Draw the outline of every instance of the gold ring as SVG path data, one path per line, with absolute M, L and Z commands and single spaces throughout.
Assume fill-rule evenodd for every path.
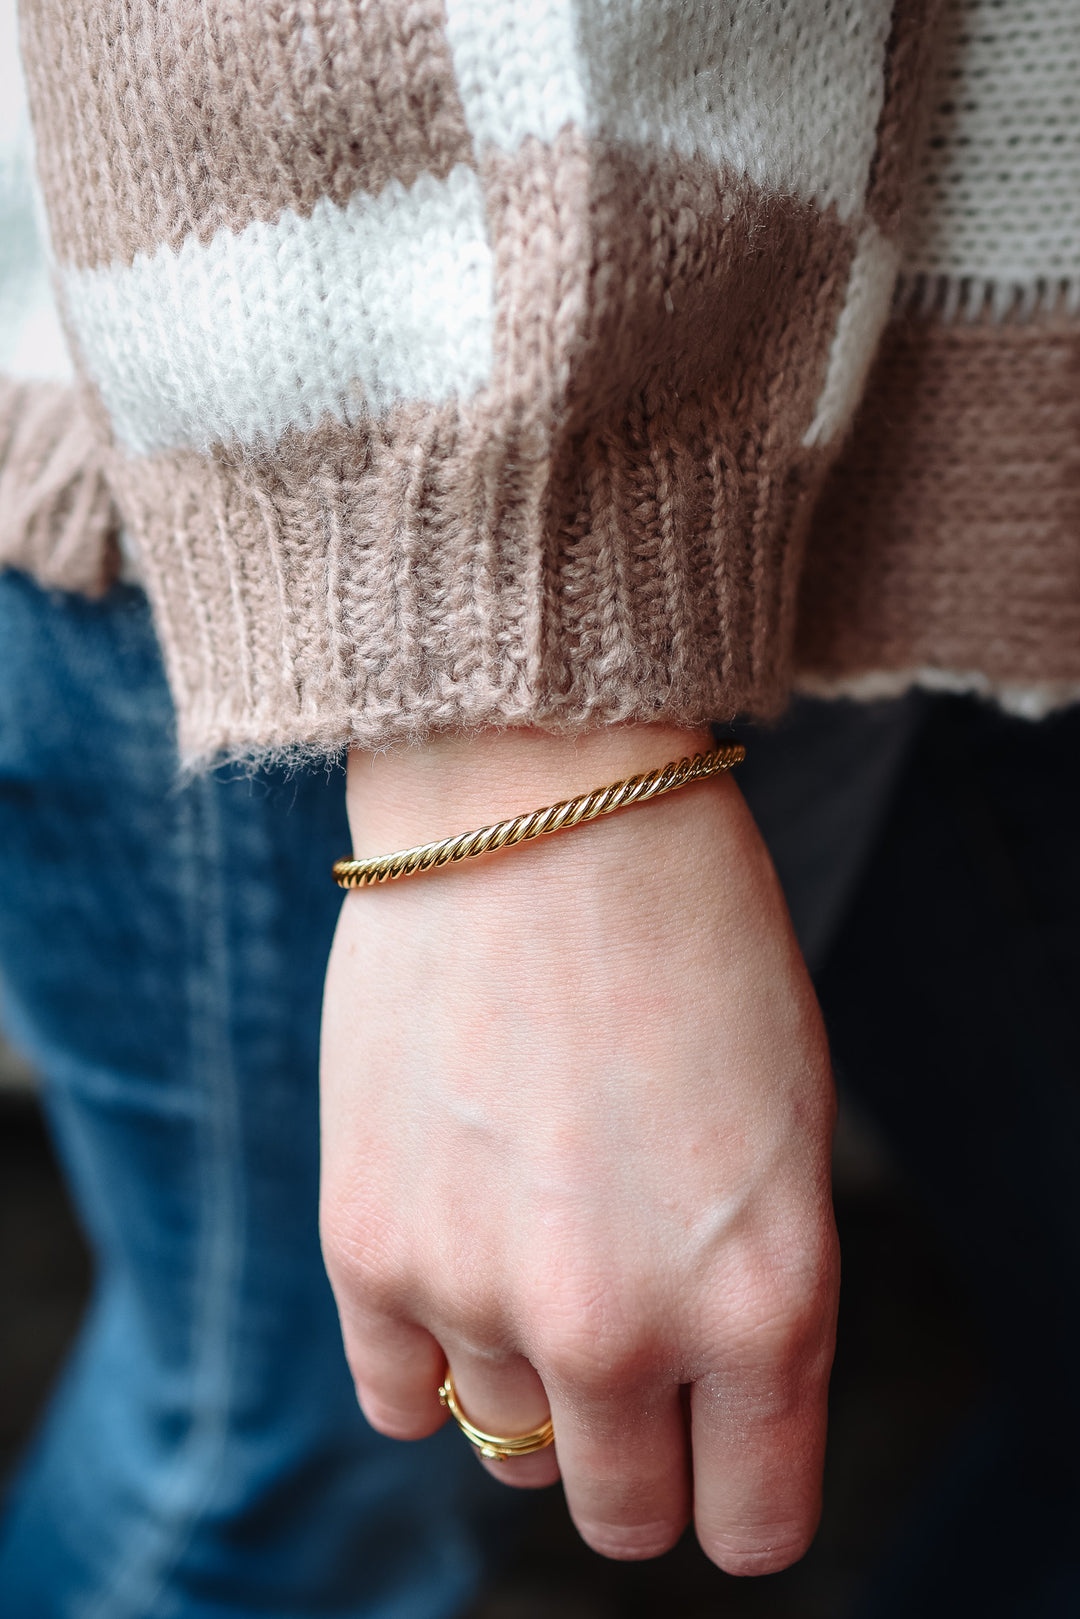
M 475 1446 L 482 1457 L 500 1461 L 537 1452 L 551 1445 L 554 1439 L 553 1424 L 550 1415 L 544 1423 L 524 1434 L 507 1437 L 486 1433 L 472 1424 L 462 1410 L 458 1401 L 451 1371 L 448 1366 L 443 1383 L 438 1390 L 439 1402 L 447 1409 L 468 1440 Z

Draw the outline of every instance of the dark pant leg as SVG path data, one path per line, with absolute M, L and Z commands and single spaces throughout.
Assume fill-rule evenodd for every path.
M 803 954 L 812 972 L 823 966 L 867 864 L 880 837 L 900 779 L 925 714 L 925 700 L 916 694 L 895 700 L 866 703 L 804 699 L 795 702 L 777 726 L 739 728 L 739 737 L 747 743 L 747 758 L 735 774 L 776 866 Z
M 776 861 L 801 942 L 818 979 L 841 1088 L 878 1126 L 911 1185 L 919 1190 L 984 1321 L 984 1344 L 997 1375 L 986 1407 L 941 1459 L 924 1498 L 859 1610 L 865 1619 L 909 1619 L 913 1614 L 986 1619 L 1075 1619 L 1080 1613 L 1080 1378 L 1080 765 L 1080 711 L 1032 725 L 971 701 L 911 699 L 902 704 L 799 703 L 778 728 L 747 734 L 751 750 L 740 780 Z
M 973 1615 L 981 1619 L 1076 1619 L 1080 1608 L 1080 710 L 1031 725 L 969 701 L 936 702 L 821 989 L 839 1076 L 881 1128 L 911 1183 L 921 1191 L 979 1310 L 995 1385 L 982 1418 L 940 1469 L 927 1497 L 860 1612 L 877 1619 Z

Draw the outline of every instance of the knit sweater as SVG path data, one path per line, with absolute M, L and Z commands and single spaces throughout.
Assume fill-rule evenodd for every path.
M 35 214 L 31 148 L 21 83 L 17 72 L 15 12 L 12 0 L 0 0 L 0 563 L 27 569 L 45 584 L 96 592 L 114 570 L 116 516 L 102 470 L 100 445 L 70 387 L 71 369 L 50 291 L 47 265 Z
M 85 477 L 105 479 L 153 603 L 188 758 L 376 747 L 442 729 L 511 724 L 569 731 L 625 719 L 690 721 L 777 713 L 794 687 L 873 694 L 917 682 L 983 688 L 1032 713 L 1080 693 L 1080 13 L 1073 0 L 944 0 L 865 0 L 22 0 L 22 43 L 60 305 L 96 447 Z M 100 520 L 69 570 L 74 585 L 111 566 Z M 64 582 L 40 535 L 49 528 L 38 511 L 37 568 Z M 33 549 L 13 534 L 6 558 L 23 564 Z

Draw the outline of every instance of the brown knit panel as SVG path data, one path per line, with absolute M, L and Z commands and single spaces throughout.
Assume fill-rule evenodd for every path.
M 897 236 L 925 105 L 929 66 L 943 0 L 896 0 L 886 54 L 884 99 L 878 126 L 875 155 L 872 166 L 867 198 L 867 212 L 887 235 Z
M 1001 681 L 1080 681 L 1080 335 L 1067 323 L 949 324 L 912 316 L 889 329 L 853 438 L 832 473 L 814 522 L 801 597 L 798 652 L 801 669 L 828 677 L 928 666 L 963 672 L 974 670 Z
M 824 461 L 800 446 L 817 397 L 853 247 L 847 230 L 808 206 L 727 189 L 713 173 L 679 162 L 635 165 L 621 153 L 587 153 L 580 137 L 566 131 L 552 149 L 530 141 L 513 157 L 492 158 L 485 176 L 497 255 L 496 365 L 491 387 L 469 403 L 404 404 L 359 430 L 333 423 L 289 436 L 264 456 L 223 448 L 209 461 L 190 453 L 113 464 L 126 521 L 137 536 L 178 702 L 183 747 L 189 755 L 382 744 L 439 730 L 508 722 L 571 730 L 627 718 L 701 719 L 777 709 L 786 695 L 791 655 L 791 604 L 808 506 Z
M 115 539 L 118 520 L 101 467 L 101 450 L 72 387 L 48 382 L 17 382 L 0 377 L 0 567 L 15 567 L 31 573 L 45 586 L 99 595 L 115 576 L 119 560 Z
M 551 329 L 564 331 L 565 353 L 551 371 L 566 400 L 553 441 L 547 498 L 549 545 L 543 577 L 564 607 L 558 656 L 612 667 L 620 645 L 665 668 L 674 685 L 712 690 L 719 667 L 763 708 L 782 702 L 791 644 L 791 596 L 801 543 L 804 481 L 821 460 L 804 456 L 800 445 L 820 388 L 855 245 L 849 229 L 809 205 L 732 185 L 708 165 L 592 146 L 587 164 L 579 136 L 566 131 L 551 149 L 527 143 L 514 159 L 499 158 L 489 178 L 489 212 L 504 250 L 496 350 L 506 363 L 506 388 L 526 375 L 530 399 L 543 390 L 510 317 L 516 308 L 544 308 L 544 292 L 535 281 L 544 243 L 557 235 L 564 245 L 562 274 L 550 282 Z M 566 616 L 565 602 L 582 599 L 583 628 Z M 631 661 L 619 676 L 630 690 L 641 677 Z M 562 224 L 564 218 L 582 220 L 576 240 Z M 580 256 L 580 274 L 570 274 L 570 252 Z M 616 527 L 605 534 L 602 512 Z
M 392 177 L 409 186 L 424 170 L 443 178 L 455 164 L 473 160 L 446 40 L 441 0 L 221 0 L 23 0 L 23 41 L 41 175 L 58 255 L 82 268 L 152 252 L 165 242 L 175 248 L 192 232 L 205 243 L 222 227 L 237 231 L 255 220 L 273 221 L 287 207 L 306 217 L 322 195 L 342 205 L 357 189 L 377 194 Z
M 854 230 L 799 199 L 765 193 L 716 171 L 706 161 L 636 152 L 590 140 L 569 126 L 549 145 L 529 137 L 515 154 L 489 152 L 482 171 L 496 262 L 495 388 L 504 389 L 521 416 L 547 422 L 553 411 L 569 433 L 620 418 L 631 398 L 649 401 L 660 391 L 730 396 L 730 409 L 740 410 L 745 373 L 765 370 L 794 394 L 783 401 L 789 429 L 801 434 L 823 376 L 854 249 Z

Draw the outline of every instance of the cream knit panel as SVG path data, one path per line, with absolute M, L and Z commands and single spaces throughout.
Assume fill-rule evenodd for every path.
M 206 245 L 189 236 L 179 249 L 137 255 L 133 264 L 64 271 L 62 293 L 83 363 L 99 390 L 118 442 L 133 456 L 186 447 L 208 453 L 216 443 L 258 447 L 277 443 L 289 429 L 305 430 L 331 418 L 348 424 L 385 411 L 397 401 L 471 397 L 491 379 L 494 306 L 492 262 L 479 183 L 475 170 L 460 164 L 443 180 L 422 173 L 409 189 L 391 179 L 377 197 L 358 192 L 342 207 L 322 197 L 306 218 L 286 209 L 273 223 L 255 221 L 236 234 L 223 227 Z
M 476 142 L 513 151 L 528 134 L 550 142 L 567 122 L 604 141 L 708 161 L 719 170 L 780 196 L 798 196 L 850 219 L 864 203 L 883 95 L 882 63 L 893 9 L 891 0 L 712 0 L 662 4 L 642 0 L 447 0 L 448 34 L 466 117 Z
M 1080 4 L 1075 0 L 947 0 L 931 88 L 926 133 L 918 155 L 902 267 L 908 294 L 950 318 L 957 312 L 978 316 L 986 303 L 997 318 L 1016 308 L 1021 317 L 1060 304 L 1067 313 L 1080 314 Z

